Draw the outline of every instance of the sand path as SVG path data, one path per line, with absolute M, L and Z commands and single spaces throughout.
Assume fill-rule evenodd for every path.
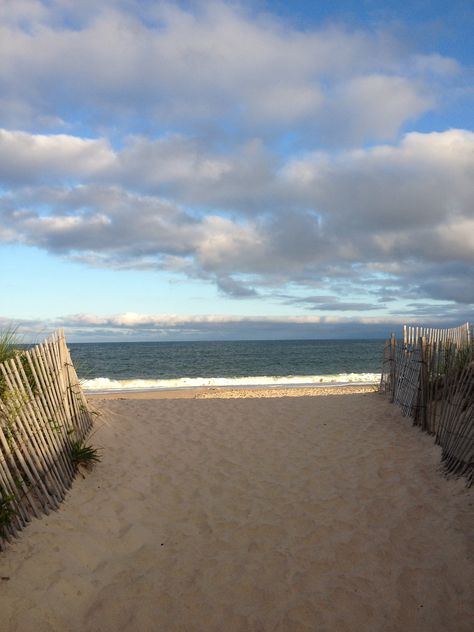
M 102 463 L 84 478 L 78 478 L 60 511 L 33 523 L 0 557 L 0 579 L 1 629 L 6 632 L 229 631 L 396 632 L 469 632 L 473 621 L 473 552 L 468 540 L 473 498 L 461 481 L 446 481 L 439 473 L 439 450 L 430 438 L 414 428 L 382 396 L 370 394 L 262 399 L 114 399 L 97 401 L 102 414 L 93 443 L 104 447 Z

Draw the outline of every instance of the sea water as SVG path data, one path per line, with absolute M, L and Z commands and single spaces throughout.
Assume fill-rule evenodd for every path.
M 98 343 L 73 343 L 69 345 L 73 361 L 84 389 L 88 391 L 122 391 L 212 386 L 306 386 L 340 384 L 374 384 L 380 380 L 384 340 L 286 340 L 282 341 L 136 342 Z

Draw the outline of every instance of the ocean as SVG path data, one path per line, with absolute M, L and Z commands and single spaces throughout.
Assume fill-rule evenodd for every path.
M 380 378 L 384 340 L 286 340 L 281 341 L 138 342 L 100 343 L 70 343 L 69 346 L 74 364 L 84 389 L 93 392 L 125 391 L 212 386 L 220 387 L 229 386 L 310 386 L 340 384 L 376 384 Z

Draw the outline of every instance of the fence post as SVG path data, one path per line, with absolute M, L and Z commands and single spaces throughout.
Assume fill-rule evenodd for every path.
M 396 358 L 395 360 L 396 352 L 396 340 L 395 335 L 392 331 L 390 342 L 390 402 L 392 403 L 394 402 L 396 383 Z
M 427 431 L 427 413 L 428 391 L 428 354 L 429 348 L 425 336 L 419 338 L 421 368 L 419 376 L 420 383 L 419 400 L 419 405 L 417 413 L 422 430 Z

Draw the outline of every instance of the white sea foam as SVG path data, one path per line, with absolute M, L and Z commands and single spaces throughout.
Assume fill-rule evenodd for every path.
M 234 387 L 259 386 L 268 388 L 280 386 L 294 387 L 303 386 L 317 386 L 361 384 L 375 384 L 379 382 L 381 376 L 376 373 L 341 373 L 330 375 L 293 376 L 276 376 L 218 377 L 198 377 L 194 378 L 188 377 L 173 379 L 141 379 L 115 380 L 103 377 L 83 381 L 82 386 L 86 391 L 94 392 L 137 391 L 208 387 Z

